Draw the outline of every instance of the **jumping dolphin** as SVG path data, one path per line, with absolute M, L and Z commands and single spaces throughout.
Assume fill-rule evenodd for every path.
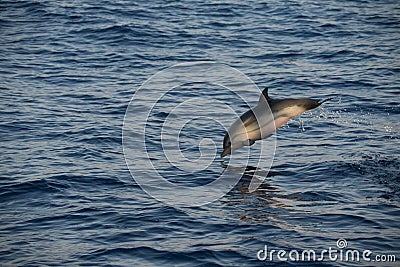
M 230 127 L 224 138 L 223 145 L 223 151 L 220 157 L 224 157 L 234 151 L 244 146 L 250 146 L 254 144 L 256 140 L 264 139 L 271 136 L 276 130 L 287 122 L 292 118 L 312 109 L 316 108 L 325 102 L 333 98 L 329 98 L 324 100 L 316 100 L 307 98 L 297 99 L 289 99 L 279 100 L 271 99 L 268 94 L 268 88 L 265 88 L 262 92 L 258 104 L 253 108 L 249 110 L 238 118 Z

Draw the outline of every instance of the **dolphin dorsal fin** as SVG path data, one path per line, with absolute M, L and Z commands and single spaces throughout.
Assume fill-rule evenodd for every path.
M 266 87 L 262 92 L 261 96 L 260 97 L 259 102 L 264 101 L 264 99 L 268 102 L 272 101 L 273 100 L 269 97 L 268 92 L 268 87 Z

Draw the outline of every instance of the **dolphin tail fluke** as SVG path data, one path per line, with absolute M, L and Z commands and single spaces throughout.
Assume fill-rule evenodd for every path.
M 230 146 L 226 148 L 225 148 L 221 154 L 220 157 L 221 155 L 221 159 L 222 158 L 231 153 L 231 147 Z

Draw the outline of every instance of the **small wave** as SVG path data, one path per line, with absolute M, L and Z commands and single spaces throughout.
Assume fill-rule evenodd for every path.
M 400 197 L 400 159 L 396 157 L 387 156 L 383 156 L 379 154 L 372 155 L 368 155 L 364 154 L 361 160 L 348 164 L 362 175 L 368 179 L 379 184 L 384 186 L 388 188 L 388 192 L 381 197 L 387 198 Z

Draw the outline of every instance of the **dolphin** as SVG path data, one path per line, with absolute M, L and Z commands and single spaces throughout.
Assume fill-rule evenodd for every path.
M 287 123 L 292 118 L 312 109 L 316 108 L 325 102 L 333 98 L 329 98 L 322 100 L 317 100 L 308 98 L 275 100 L 269 97 L 267 87 L 262 92 L 257 105 L 243 114 L 231 125 L 224 138 L 223 143 L 223 151 L 221 154 L 221 158 L 244 146 L 251 146 L 258 140 L 264 139 L 269 137 L 280 127 Z

